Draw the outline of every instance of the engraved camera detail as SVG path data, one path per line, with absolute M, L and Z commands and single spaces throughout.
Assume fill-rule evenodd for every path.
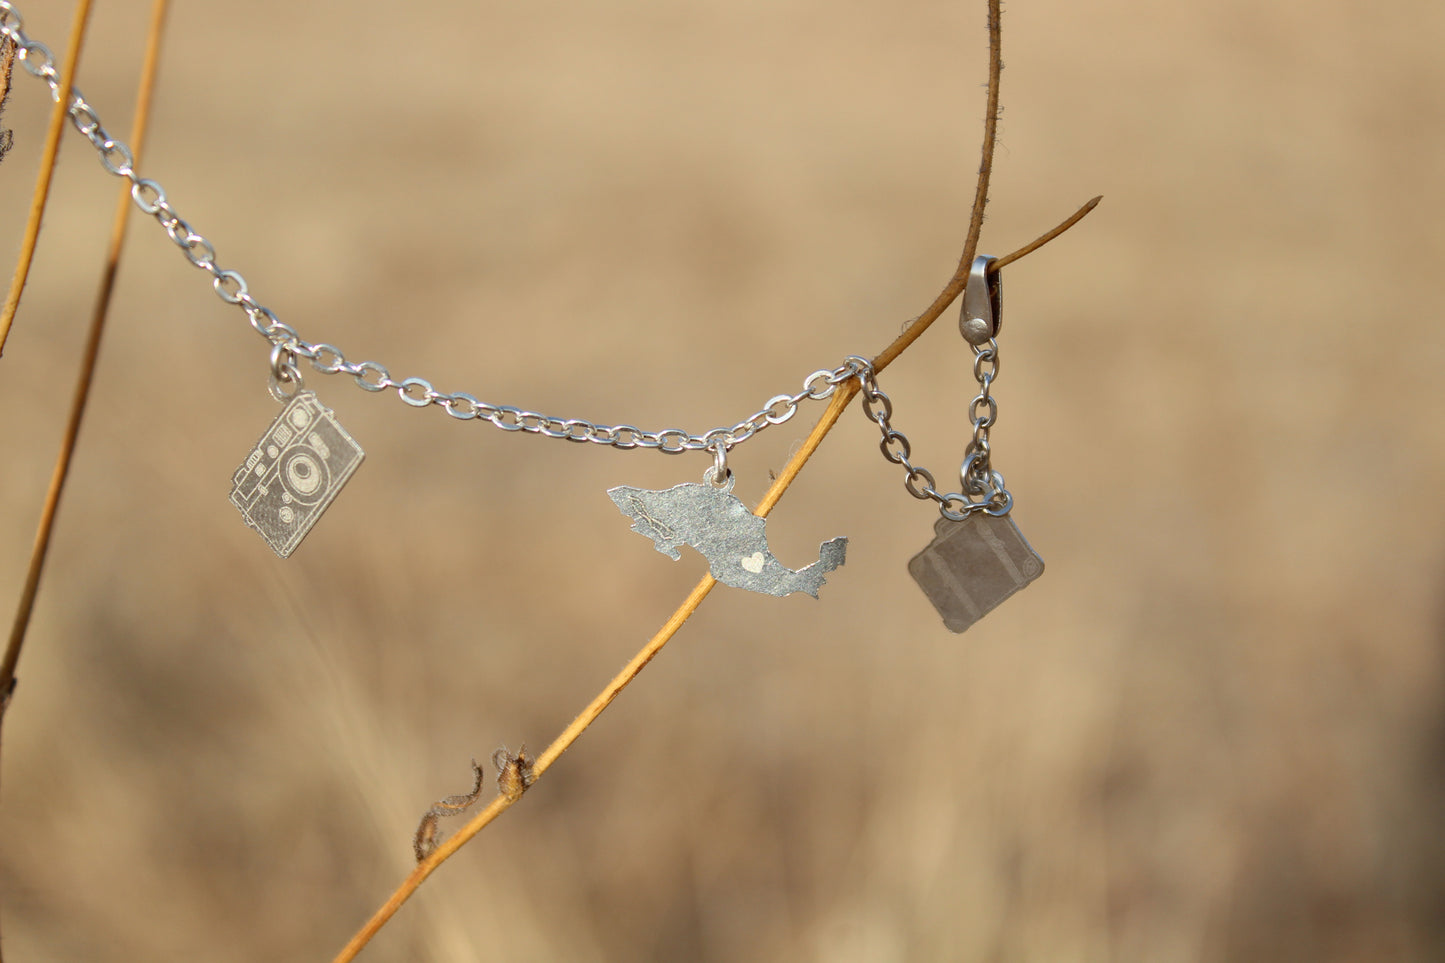
M 983 513 L 976 513 L 958 522 L 943 518 L 936 523 L 933 542 L 909 562 L 908 570 L 942 617 L 947 628 L 960 634 L 1001 603 L 1041 575 L 1044 567 L 1042 559 L 1033 551 L 1008 515 L 998 517 Z
M 364 458 L 364 452 L 311 391 L 301 391 L 291 398 L 241 467 L 235 473 L 230 498 L 249 526 L 257 530 L 280 557 L 289 557 Z

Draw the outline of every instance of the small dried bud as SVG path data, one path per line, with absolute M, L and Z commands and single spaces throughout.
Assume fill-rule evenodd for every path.
M 535 782 L 534 761 L 527 753 L 524 743 L 514 756 L 504 745 L 493 753 L 492 760 L 498 771 L 497 779 L 499 792 L 510 800 L 515 801 Z

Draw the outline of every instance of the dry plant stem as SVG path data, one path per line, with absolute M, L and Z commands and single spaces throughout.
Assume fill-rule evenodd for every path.
M 3 349 L 32 260 L 52 176 L 69 104 L 69 97 L 63 95 L 53 111 L 27 227 L 10 292 L 0 314 L 0 354 Z M 66 66 L 61 75 L 61 89 L 68 92 L 73 85 L 91 9 L 91 0 L 78 0 L 67 50 Z M 13 632 L 0 665 L 0 723 L 9 707 L 14 687 L 14 672 L 24 632 L 23 626 Z M 38 567 L 32 558 L 32 571 L 28 574 L 20 608 L 27 622 L 38 579 Z M 15 51 L 13 44 L 6 44 L 7 54 L 3 67 L 4 89 L 0 96 L 0 104 L 8 96 Z M 48 531 L 48 518 L 53 517 L 52 502 L 59 497 L 54 479 L 42 515 L 42 531 Z M 68 451 L 74 440 L 62 446 L 61 461 L 68 462 Z
M 929 307 L 874 360 L 875 371 L 883 369 L 924 332 L 961 293 L 978 244 L 995 141 L 1000 63 L 999 0 L 991 0 L 989 7 L 990 64 L 988 112 L 978 186 L 963 255 L 953 278 Z M 713 576 L 706 574 L 658 632 L 538 757 L 534 770 L 538 779 L 559 758 L 671 639 L 717 584 Z M 332 963 L 349 963 L 437 867 L 521 798 L 498 795 L 415 869 L 337 955 Z M 753 512 L 766 518 L 860 389 L 855 381 L 839 387 L 838 391 L 798 452 L 790 460 Z M 1085 217 L 1102 198 L 1095 197 L 1055 228 L 1016 251 L 997 259 L 991 269 L 997 270 L 1048 243 Z
M 1091 199 L 1072 215 L 1053 229 L 1018 250 L 997 258 L 989 264 L 988 273 L 995 273 L 1008 264 L 1019 259 L 1036 250 L 1062 234 L 1081 220 L 1101 202 L 1102 194 Z
M 695 611 L 717 583 L 711 575 L 706 575 L 656 634 L 538 757 L 533 771 L 538 778 L 561 756 L 667 643 Z M 457 850 L 521 798 L 499 795 L 417 866 L 335 958 L 333 963 L 349 963 L 431 873 Z M 753 513 L 766 518 L 860 389 L 855 381 L 841 386 L 801 447 L 781 472 Z M 994 265 L 1009 264 L 1049 242 L 1077 223 L 1097 205 L 1102 197 L 1095 197 L 1055 228 L 1016 251 L 995 260 Z M 929 318 L 926 312 L 914 325 L 932 323 L 943 308 Z
M 66 428 L 40 518 L 31 559 L 16 616 L 0 668 L 0 727 L 7 711 L 15 682 L 15 673 L 33 609 L 57 511 L 87 402 L 123 247 L 131 199 L 128 185 L 120 190 L 108 250 Z M 161 42 L 169 0 L 154 0 L 136 100 L 136 112 L 130 139 L 134 161 L 138 165 L 146 139 L 158 65 Z M 62 79 L 62 90 L 69 91 L 73 85 L 73 70 L 78 57 L 78 44 L 73 41 L 68 70 Z M 7 303 L 7 325 L 14 309 Z M 59 107 L 67 104 L 69 98 L 63 96 Z M 11 295 L 18 304 L 18 290 Z M 76 23 L 83 23 L 79 10 Z
M 717 583 L 711 575 L 706 575 L 656 634 L 538 757 L 533 771 L 538 778 L 561 756 L 668 642 L 695 611 Z M 499 795 L 414 869 L 332 962 L 349 963 L 437 867 L 521 798 Z M 753 513 L 766 518 L 860 389 L 855 381 L 841 386 L 795 456 L 788 462 Z M 1097 205 L 1101 198 L 1095 197 L 1057 227 L 1017 251 L 996 260 L 1006 264 L 1034 251 L 1075 224 Z M 926 314 L 918 320 L 930 324 L 938 315 L 928 318 Z
M 113 222 L 108 251 L 85 345 L 69 417 L 41 515 L 25 584 L 3 660 L 0 664 L 0 693 L 9 693 L 34 605 L 55 519 L 86 406 L 123 247 L 131 199 L 128 185 L 121 189 Z M 140 160 L 146 136 L 168 0 L 154 0 L 146 51 L 138 88 L 135 120 L 129 142 L 136 162 Z M 3 721 L 4 703 L 0 701 L 0 721 Z
M 31 266 L 58 154 L 59 144 L 70 102 L 69 92 L 73 87 L 91 9 L 91 0 L 78 0 L 60 81 L 61 96 L 53 109 L 24 239 L 10 290 L 0 314 L 0 356 L 3 351 Z
M 62 96 L 53 111 L 26 234 L 18 260 L 11 291 L 0 317 L 0 351 L 2 351 L 31 262 L 58 152 L 59 139 L 67 113 L 68 98 Z M 0 666 L 0 720 L 8 707 L 14 686 L 14 672 L 24 634 L 23 622 L 28 622 L 28 612 L 32 604 L 35 588 L 31 583 L 39 581 L 37 567 L 33 558 L 17 615 L 17 619 Z M 79 0 L 73 22 L 65 68 L 61 77 L 62 89 L 69 91 L 73 83 L 90 11 L 90 0 Z M 48 532 L 47 517 L 53 514 L 50 504 L 56 492 L 47 494 L 47 508 L 42 511 L 41 534 Z M 61 457 L 65 460 L 68 447 L 63 443 Z M 6 70 L 7 92 L 10 74 Z M 13 50 L 13 43 L 5 46 Z
M 1001 56 L 1000 0 L 988 0 L 989 65 L 988 104 L 978 182 L 963 255 L 953 278 L 930 307 L 874 361 L 876 368 L 885 367 L 914 341 L 962 291 L 978 243 L 994 152 Z M 676 633 L 717 584 L 710 574 L 702 579 L 654 637 L 629 662 L 605 688 L 537 758 L 535 773 L 538 779 L 592 723 Z M 521 797 L 498 796 L 418 866 L 334 959 L 333 963 L 349 963 L 421 884 L 446 859 Z M 839 389 L 803 445 L 773 483 L 754 513 L 766 518 L 859 389 L 852 381 Z
M 906 328 L 900 336 L 873 360 L 875 372 L 881 372 L 924 332 L 963 291 L 977 249 L 986 204 L 996 140 L 1001 69 L 1001 23 L 1000 0 L 988 0 L 989 73 L 984 134 L 976 189 L 968 230 L 959 263 L 953 276 L 926 310 Z

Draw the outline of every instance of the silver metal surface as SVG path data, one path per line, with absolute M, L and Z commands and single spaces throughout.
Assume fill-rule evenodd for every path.
M 657 550 L 675 560 L 680 559 L 679 546 L 688 545 L 707 558 L 712 576 L 726 585 L 775 596 L 802 592 L 817 598 L 825 575 L 845 563 L 847 537 L 838 537 L 822 544 L 818 561 L 796 571 L 785 567 L 769 550 L 765 532 L 766 520 L 751 513 L 740 499 L 731 494 L 733 476 L 720 488 L 708 483 L 713 471 L 710 467 L 701 483 L 687 483 L 659 491 L 620 486 L 608 490 L 608 494 L 623 514 L 633 519 L 633 530 L 652 539 Z
M 304 380 L 286 345 L 278 344 L 273 347 L 270 360 L 271 372 L 268 387 L 269 392 L 277 402 L 284 404 L 303 390 Z
M 715 488 L 722 488 L 730 492 L 733 482 L 733 476 L 727 464 L 727 449 L 725 445 L 719 443 L 714 449 L 714 465 L 711 473 L 704 475 L 704 481 Z
M 981 345 L 996 337 L 1001 327 L 1001 272 L 989 275 L 986 268 L 997 258 L 986 255 L 980 255 L 974 258 L 966 284 L 959 321 L 961 335 L 972 345 Z
M 245 523 L 259 532 L 276 554 L 284 558 L 290 555 L 328 507 L 364 458 L 362 449 L 311 391 L 296 391 L 234 476 L 230 500 L 240 511 Z
M 935 523 L 935 537 L 929 545 L 908 563 L 909 572 L 941 616 L 946 627 L 957 634 L 964 631 L 990 611 L 1041 575 L 1044 568 L 1043 560 L 1034 552 L 1010 517 L 980 513 L 959 521 L 942 518 Z

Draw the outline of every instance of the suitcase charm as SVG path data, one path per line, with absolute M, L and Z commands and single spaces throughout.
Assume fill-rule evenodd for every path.
M 960 634 L 1011 596 L 1041 575 L 1044 567 L 1042 559 L 1034 552 L 1010 517 L 977 512 L 960 521 L 940 518 L 936 524 L 934 540 L 908 563 L 910 573 L 942 617 L 946 628 Z

